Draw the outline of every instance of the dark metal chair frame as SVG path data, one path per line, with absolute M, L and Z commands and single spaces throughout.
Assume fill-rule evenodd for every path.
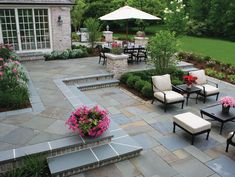
M 129 56 L 128 60 L 129 62 L 133 62 L 133 58 L 134 48 L 124 48 L 123 52 L 124 54 L 128 54 Z
M 228 149 L 230 144 L 234 146 L 235 146 L 235 142 L 232 141 L 232 140 L 235 135 L 235 131 L 234 131 L 231 137 L 227 139 L 227 141 L 226 152 L 228 152 Z
M 191 143 L 193 146 L 194 142 L 195 136 L 198 135 L 205 133 L 207 133 L 206 141 L 207 139 L 208 141 L 210 130 L 212 129 L 208 129 L 200 132 L 194 133 L 189 132 L 188 130 L 179 125 L 175 122 L 173 122 L 173 133 L 175 133 L 175 127 L 178 126 L 179 127 L 190 134 L 192 137 Z
M 165 95 L 164 91 L 159 90 L 153 83 L 152 79 L 151 78 L 152 89 L 153 87 L 158 90 L 164 94 L 164 101 L 161 100 L 156 98 L 153 96 L 153 98 L 151 104 L 155 103 L 154 102 L 154 100 L 156 100 L 164 104 L 164 112 L 166 112 L 167 105 L 178 103 L 182 103 L 181 108 L 182 109 L 183 109 L 185 100 L 172 102 L 171 103 L 167 103 L 166 97 L 166 93 Z M 173 85 L 172 86 L 172 90 L 178 92 L 180 91 L 178 88 Z M 154 91 L 153 92 L 154 94 Z
M 107 64 L 106 63 L 107 56 L 106 58 L 105 53 L 110 51 L 110 49 L 104 48 L 100 45 L 98 46 L 99 56 L 99 63 L 98 61 L 99 65 L 103 57 L 103 65 Z
M 137 48 L 137 52 L 135 53 L 133 53 L 133 58 L 134 56 L 137 62 L 141 61 L 142 57 L 146 63 L 147 57 L 147 52 L 145 48 L 141 47 L 139 48 Z

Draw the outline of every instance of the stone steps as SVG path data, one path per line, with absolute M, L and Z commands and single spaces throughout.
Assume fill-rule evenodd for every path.
M 0 174 L 8 171 L 20 166 L 23 159 L 28 155 L 34 155 L 39 154 L 43 155 L 47 157 L 54 157 L 73 152 L 88 148 L 93 147 L 111 142 L 111 138 L 114 136 L 108 131 L 101 136 L 97 138 L 82 138 L 81 136 L 77 135 L 55 140 L 54 141 L 46 142 L 41 143 L 10 150 L 0 152 Z
M 183 71 L 189 73 L 187 72 L 194 71 L 198 70 L 198 68 L 195 68 L 193 64 L 191 63 L 186 62 L 182 61 L 181 60 L 178 64 L 177 62 L 177 67 Z
M 110 79 L 113 79 L 114 75 L 110 73 L 105 73 L 107 74 L 100 74 L 92 75 L 77 77 L 67 78 L 63 79 L 63 82 L 67 83 L 65 84 L 67 85 L 71 85 L 85 83 L 93 82 L 98 81 Z
M 119 85 L 119 80 L 113 79 L 111 80 L 103 80 L 92 82 L 83 83 L 79 84 L 76 85 L 78 89 L 82 90 L 80 91 L 95 89 L 108 87 L 115 86 Z
M 134 157 L 139 155 L 142 150 L 142 148 L 137 144 L 128 136 L 122 136 L 113 140 L 113 141 L 107 144 L 102 145 L 75 152 L 60 156 L 49 158 L 47 159 L 49 168 L 52 176 L 59 177 L 69 176 L 89 170 L 93 169 L 109 164 Z

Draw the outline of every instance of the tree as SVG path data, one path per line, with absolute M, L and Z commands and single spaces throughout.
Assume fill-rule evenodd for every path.
M 186 33 L 187 31 L 187 27 L 188 17 L 186 14 L 185 9 L 185 5 L 184 5 L 182 0 L 172 0 L 169 5 L 164 11 L 164 22 L 165 22 L 168 29 L 168 30 L 173 31 L 177 34 L 175 35 L 180 35 Z
M 95 42 L 98 40 L 101 35 L 100 28 L 101 30 L 101 26 L 99 22 L 100 21 L 96 21 L 98 20 L 92 18 L 88 18 L 84 23 L 85 27 L 88 29 L 89 37 L 89 41 L 91 45 L 92 51 L 94 48 Z
M 175 64 L 173 57 L 173 55 L 177 52 L 178 44 L 177 39 L 174 32 L 165 31 L 161 31 L 157 33 L 156 33 L 155 37 L 151 38 L 148 46 L 148 50 L 150 53 L 151 58 L 150 62 L 154 64 L 156 69 L 159 73 L 164 73 L 164 70 L 166 70 Z
M 85 0 L 76 0 L 72 10 L 71 11 L 71 21 L 73 28 L 74 26 L 75 31 L 77 31 L 80 26 L 81 22 L 83 18 L 83 16 L 86 10 L 86 5 L 84 1 Z
M 235 41 L 235 29 L 234 31 L 235 27 L 235 0 L 231 0 L 229 4 L 228 8 L 225 14 L 224 15 L 224 33 L 225 37 L 230 37 L 228 38 L 234 41 Z

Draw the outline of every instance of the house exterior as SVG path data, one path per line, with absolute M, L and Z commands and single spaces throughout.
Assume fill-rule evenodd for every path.
M 73 0 L 0 0 L 0 43 L 8 43 L 13 44 L 14 50 L 18 53 L 22 54 L 33 53 L 41 53 L 50 52 L 54 50 L 63 50 L 71 48 L 71 33 L 70 10 L 73 4 Z

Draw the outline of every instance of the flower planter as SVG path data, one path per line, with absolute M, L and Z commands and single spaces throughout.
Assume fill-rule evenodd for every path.
M 225 107 L 225 106 L 222 105 L 222 113 L 227 114 L 229 113 L 230 107 L 230 106 Z
M 134 37 L 135 41 L 135 45 L 144 46 L 146 46 L 148 44 L 149 38 L 147 37 Z
M 118 55 L 113 54 L 109 53 L 106 54 L 107 59 L 107 63 L 106 68 L 107 66 L 107 71 L 108 71 L 114 74 L 114 78 L 119 79 L 122 74 L 127 71 L 128 64 L 128 60 L 127 62 L 129 56 L 124 54 Z

